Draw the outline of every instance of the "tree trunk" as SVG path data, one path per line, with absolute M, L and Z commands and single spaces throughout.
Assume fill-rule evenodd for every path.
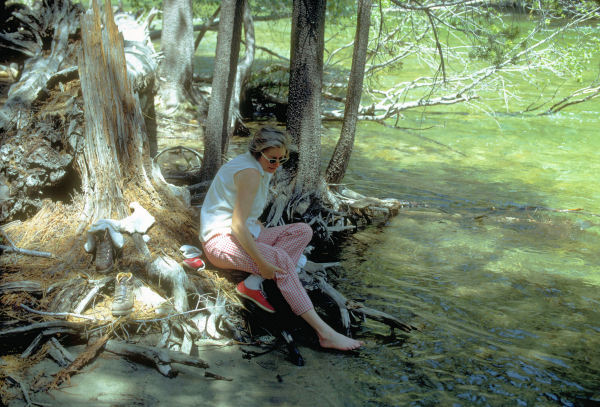
M 303 195 L 317 191 L 320 184 L 321 136 L 321 100 L 326 0 L 295 0 L 293 4 L 289 97 L 287 128 L 294 142 L 298 147 L 297 171 L 294 189 L 294 195 Z
M 354 45 L 352 64 L 346 98 L 344 117 L 340 137 L 326 171 L 325 179 L 327 183 L 334 184 L 340 183 L 345 175 L 353 148 L 354 141 L 362 91 L 370 25 L 370 19 L 372 0 L 359 0 L 358 8 L 357 23 Z
M 289 89 L 287 117 L 287 128 L 293 143 L 290 159 L 286 165 L 277 171 L 274 178 L 277 190 L 266 220 L 271 226 L 291 221 L 305 214 L 311 203 L 313 197 L 318 199 L 323 186 L 323 181 L 320 171 L 321 149 L 321 100 L 326 0 L 295 0 L 293 6 Z
M 245 85 L 252 65 L 254 60 L 255 52 L 255 38 L 253 21 L 249 2 L 246 2 L 244 9 L 243 22 L 245 37 L 245 55 L 243 60 L 238 64 L 233 93 L 231 100 L 230 115 L 230 135 L 234 131 L 237 123 L 241 123 L 240 105 L 243 99 Z M 223 151 L 227 151 L 226 147 Z
M 161 48 L 164 58 L 161 64 L 160 74 L 164 81 L 161 85 L 160 96 L 167 108 L 173 109 L 186 99 L 186 95 L 190 95 L 193 70 L 194 38 L 192 16 L 192 0 L 165 0 L 163 10 L 163 27 L 161 39 Z
M 222 156 L 229 140 L 230 106 L 237 68 L 237 62 L 240 46 L 242 19 L 242 14 L 247 0 L 224 0 L 221 5 L 221 10 L 212 84 L 211 98 L 207 117 L 204 138 L 204 157 L 200 174 L 200 182 L 212 179 L 222 164 Z
M 93 14 L 89 11 L 81 17 L 82 49 L 79 54 L 79 69 L 84 106 L 85 130 L 85 140 L 83 154 L 77 158 L 85 189 L 86 199 L 81 229 L 98 219 L 121 219 L 129 215 L 123 194 L 124 184 L 133 180 L 142 179 L 142 185 L 151 186 L 144 165 L 144 159 L 149 163 L 149 150 L 148 141 L 145 135 L 145 125 L 138 98 L 133 93 L 132 84 L 128 78 L 124 49 L 123 38 L 114 22 L 111 7 L 106 8 L 105 33 L 101 30 L 102 23 L 96 2 L 93 2 Z

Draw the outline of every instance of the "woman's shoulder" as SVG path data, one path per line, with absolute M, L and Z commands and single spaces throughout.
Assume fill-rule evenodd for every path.
M 225 164 L 224 167 L 226 167 L 234 173 L 238 172 L 245 169 L 256 169 L 261 175 L 262 171 L 261 170 L 262 168 L 256 159 L 248 152 L 237 156 Z

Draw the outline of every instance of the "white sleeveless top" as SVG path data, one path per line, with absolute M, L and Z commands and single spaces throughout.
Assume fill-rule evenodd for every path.
M 212 182 L 202 205 L 200 219 L 200 230 L 199 237 L 201 242 L 205 242 L 215 235 L 220 234 L 231 234 L 232 216 L 237 192 L 237 188 L 234 181 L 234 175 L 243 169 L 253 168 L 258 170 L 261 177 L 259 187 L 247 221 L 247 225 L 250 232 L 257 239 L 261 229 L 256 222 L 263 211 L 267 200 L 272 174 L 264 171 L 261 165 L 250 152 L 238 156 L 225 164 L 220 168 Z

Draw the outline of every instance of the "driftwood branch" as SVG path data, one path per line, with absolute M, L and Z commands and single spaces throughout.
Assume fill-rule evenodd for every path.
M 542 114 L 550 114 L 555 113 L 573 105 L 586 102 L 599 96 L 600 94 L 600 85 L 592 85 L 577 90 L 564 98 L 550 107 L 547 112 Z
M 405 323 L 401 321 L 395 317 L 388 314 L 384 312 L 367 307 L 352 301 L 347 304 L 349 310 L 354 313 L 359 313 L 368 318 L 385 324 L 391 327 L 392 329 L 397 328 L 401 330 L 406 332 L 410 332 L 418 329 L 411 325 Z
M 5 283 L 0 285 L 0 295 L 16 292 L 26 292 L 34 294 L 42 294 L 43 290 L 41 284 L 37 282 L 33 281 L 17 281 L 15 282 L 11 282 Z
M 0 251 L 3 251 L 8 253 L 12 252 L 20 254 L 49 258 L 53 257 L 52 253 L 32 250 L 22 249 L 17 247 L 13 247 L 5 245 L 0 245 Z
M 86 326 L 85 324 L 66 321 L 55 320 L 53 321 L 49 321 L 36 323 L 3 330 L 0 330 L 0 338 L 16 335 L 26 334 L 32 332 L 42 331 L 46 329 L 53 329 L 57 332 L 66 333 L 76 333 L 80 332 L 82 328 Z
M 131 359 L 155 365 L 159 372 L 167 377 L 174 377 L 176 373 L 171 366 L 172 362 L 200 368 L 208 368 L 209 364 L 201 359 L 190 356 L 186 354 L 161 348 L 145 346 L 137 344 L 131 344 L 109 340 L 105 345 L 105 350 L 115 354 L 121 355 Z
M 35 310 L 23 304 L 20 304 L 20 307 L 26 310 L 26 311 L 40 315 L 57 317 L 62 318 L 72 317 L 84 319 L 94 321 L 97 319 L 95 318 L 77 313 L 65 312 L 47 312 L 43 311 Z

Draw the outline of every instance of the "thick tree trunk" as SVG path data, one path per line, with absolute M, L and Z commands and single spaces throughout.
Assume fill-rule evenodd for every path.
M 52 36 L 52 49 L 50 53 L 40 51 L 25 64 L 21 80 L 13 85 L 12 97 L 3 109 L 7 116 L 7 130 L 3 135 L 0 157 L 0 186 L 0 222 L 33 214 L 41 208 L 45 199 L 69 200 L 80 188 L 93 194 L 94 182 L 83 152 L 85 141 L 92 130 L 102 124 L 92 121 L 84 131 L 84 103 L 81 96 L 77 52 L 72 50 L 81 48 L 79 37 L 74 36 L 79 29 L 81 9 L 62 2 L 61 8 L 54 5 L 47 9 L 33 10 L 30 20 L 50 25 L 57 24 L 57 30 Z M 134 20 L 130 15 L 116 15 L 115 20 L 124 39 L 127 74 L 124 80 L 130 79 L 134 90 L 143 105 L 144 118 L 147 129 L 153 127 L 154 106 L 156 55 L 147 35 L 143 35 L 150 18 L 144 23 Z M 105 81 L 98 86 L 103 91 L 119 96 L 113 89 L 112 74 L 101 72 L 102 68 L 86 66 L 85 61 L 81 69 L 88 69 L 87 75 L 97 75 Z M 60 25 L 61 17 L 68 20 L 70 36 L 62 35 L 66 28 Z M 57 66 L 58 72 L 46 70 L 58 61 L 63 61 Z M 19 43 L 29 49 L 35 49 L 34 45 L 27 45 L 22 37 Z M 87 92 L 88 102 L 94 98 Z M 148 137 L 156 141 L 150 130 Z M 88 53 L 101 52 L 92 48 Z M 116 99 L 110 99 L 110 103 L 116 103 Z M 91 206 L 89 216 L 93 218 Z M 81 227 L 87 226 L 85 220 Z
M 163 27 L 161 39 L 161 48 L 164 58 L 161 64 L 160 75 L 163 80 L 161 84 L 160 95 L 163 102 L 168 109 L 175 108 L 186 99 L 186 95 L 190 95 L 190 89 L 192 84 L 194 44 L 192 4 L 191 0 L 165 0 L 163 10 Z
M 326 0 L 295 0 L 293 4 L 289 98 L 287 127 L 289 132 L 298 148 L 299 155 L 297 164 L 298 170 L 296 176 L 294 193 L 302 195 L 309 193 L 313 193 L 319 189 L 321 179 L 320 175 L 321 145 L 321 99 L 323 64 L 324 35 Z
M 359 0 L 356 31 L 354 45 L 352 64 L 346 98 L 346 102 L 343 122 L 340 137 L 326 171 L 325 179 L 327 183 L 334 184 L 340 183 L 345 175 L 353 148 L 359 109 L 362 91 L 370 25 L 370 19 L 372 0 Z
M 243 11 L 247 0 L 224 0 L 221 5 L 221 11 L 212 85 L 211 98 L 206 122 L 204 138 L 204 156 L 200 176 L 200 182 L 212 179 L 222 164 L 222 156 L 225 151 L 230 135 L 229 127 L 230 121 L 230 105 L 235 81 L 240 44 Z
M 321 156 L 321 100 L 326 0 L 295 0 L 293 6 L 289 90 L 287 118 L 287 129 L 292 138 L 293 148 L 290 161 L 275 174 L 275 180 L 277 191 L 267 217 L 268 223 L 272 225 L 288 222 L 305 214 L 314 198 L 319 198 L 324 185 L 320 172 Z
M 149 148 L 145 132 L 145 125 L 138 98 L 133 94 L 132 84 L 128 78 L 124 49 L 123 38 L 114 22 L 111 8 L 107 7 L 106 27 L 103 34 L 101 27 L 102 23 L 99 11 L 94 1 L 93 12 L 89 11 L 81 17 L 82 37 L 82 49 L 79 54 L 79 66 L 81 85 L 84 102 L 85 134 L 83 155 L 77 158 L 85 189 L 86 200 L 81 228 L 99 219 L 121 219 L 129 215 L 123 194 L 124 183 L 141 178 L 147 186 L 151 187 L 143 162 L 149 159 Z

